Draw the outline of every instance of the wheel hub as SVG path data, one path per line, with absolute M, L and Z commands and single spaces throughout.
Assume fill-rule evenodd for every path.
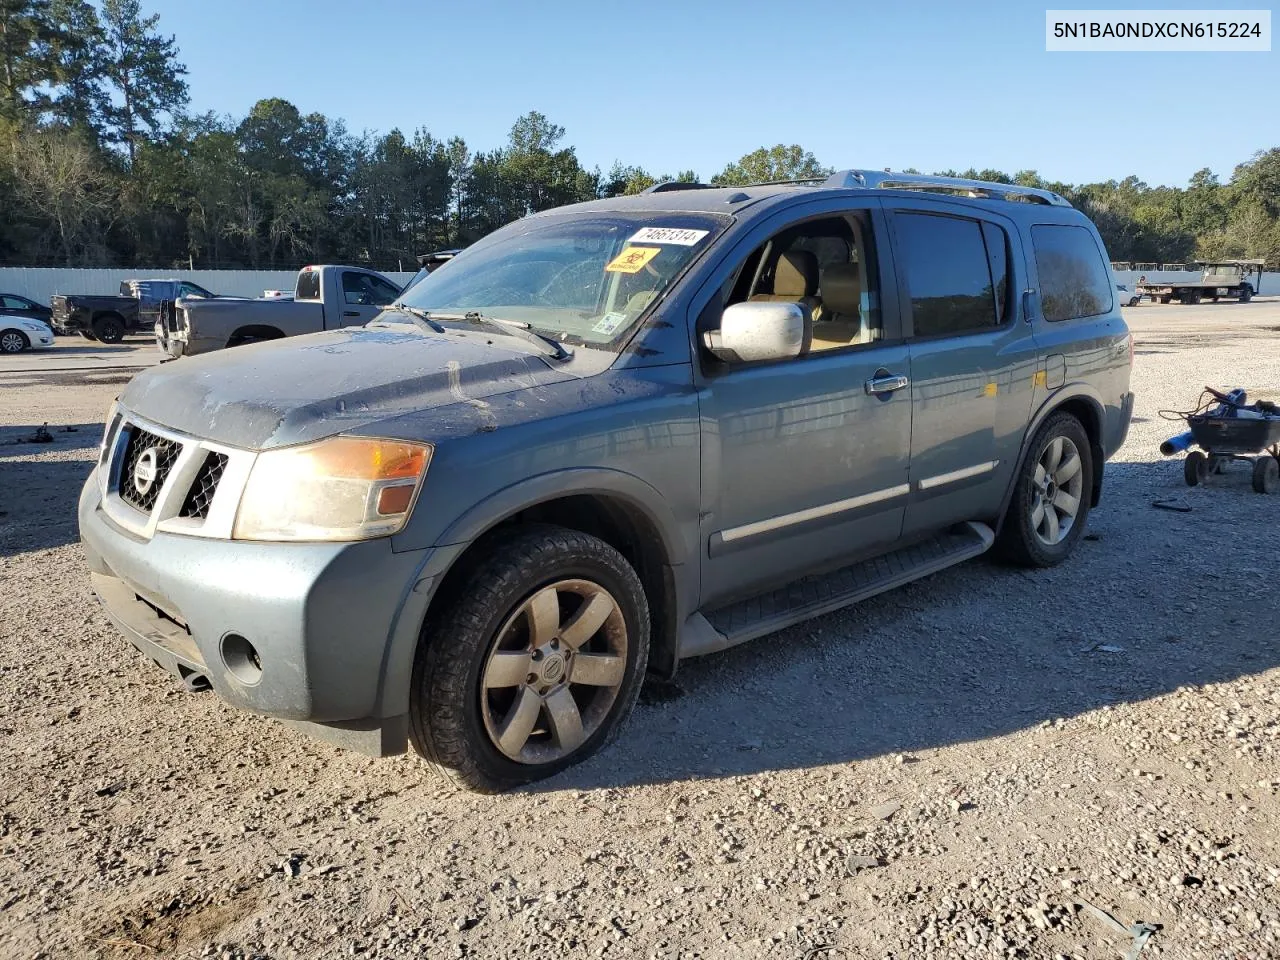
M 494 746 L 511 761 L 534 764 L 556 761 L 576 751 L 602 725 L 625 681 L 628 639 L 625 620 L 616 599 L 598 583 L 571 578 L 541 588 L 517 607 L 497 634 L 480 677 L 482 720 Z

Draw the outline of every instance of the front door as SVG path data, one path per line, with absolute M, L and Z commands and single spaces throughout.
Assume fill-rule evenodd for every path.
M 374 274 L 362 271 L 344 270 L 342 276 L 342 292 L 343 300 L 340 326 L 354 326 L 366 324 L 380 313 L 385 306 L 395 300 L 400 292 L 394 285 Z
M 701 356 L 702 482 L 703 604 L 713 605 L 882 547 L 900 536 L 907 493 L 911 414 L 908 348 L 899 335 L 895 297 L 885 309 L 876 241 L 884 226 L 874 201 L 861 200 L 835 213 L 784 224 L 741 261 L 721 300 L 724 305 L 748 299 L 795 299 L 814 316 L 812 346 L 798 358 L 774 362 L 727 364 Z

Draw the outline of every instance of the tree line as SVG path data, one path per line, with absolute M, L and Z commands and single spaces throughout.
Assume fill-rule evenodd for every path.
M 521 216 L 567 203 L 639 192 L 659 181 L 698 181 L 694 170 L 655 173 L 618 161 L 607 171 L 582 165 L 563 128 L 536 111 L 515 119 L 505 144 L 476 151 L 460 137 L 439 137 L 428 130 L 353 133 L 342 122 L 274 97 L 258 101 L 244 118 L 193 113 L 176 39 L 161 32 L 157 15 L 145 15 L 136 0 L 0 0 L 0 263 L 19 265 L 244 268 L 294 268 L 306 262 L 357 262 L 385 269 L 411 269 L 416 254 L 464 245 Z M 1238 165 L 1225 183 L 1207 168 L 1196 173 L 1185 187 L 1150 186 L 1135 177 L 1077 186 L 1047 181 L 1034 171 L 967 170 L 938 173 L 1042 187 L 1061 193 L 1097 223 L 1113 260 L 1172 262 L 1194 258 L 1261 257 L 1280 264 L 1280 148 L 1271 148 Z M 830 170 L 797 144 L 757 150 L 727 165 L 709 181 L 726 185 L 823 176 Z

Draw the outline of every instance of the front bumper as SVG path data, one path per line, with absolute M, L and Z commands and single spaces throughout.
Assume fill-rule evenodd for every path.
M 85 485 L 79 503 L 79 524 L 94 586 L 106 612 L 134 646 L 193 689 L 207 685 L 233 706 L 287 720 L 327 725 L 310 732 L 372 754 L 402 753 L 412 660 L 433 582 L 426 566 L 432 551 L 395 552 L 387 538 L 348 544 L 289 544 L 242 542 L 158 532 L 147 539 L 122 529 L 104 513 L 96 469 Z M 246 638 L 253 647 L 260 671 L 248 666 L 231 636 Z

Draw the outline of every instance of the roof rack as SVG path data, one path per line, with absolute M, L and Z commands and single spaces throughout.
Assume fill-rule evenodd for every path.
M 1024 186 L 950 177 L 852 169 L 834 173 L 824 181 L 825 186 L 846 188 L 956 191 L 963 192 L 970 196 L 1025 200 L 1050 205 L 1071 207 L 1069 201 L 1052 191 Z
M 641 191 L 642 195 L 652 194 L 684 190 L 709 189 L 716 189 L 715 185 L 699 183 L 678 181 L 667 181 L 657 183 Z

